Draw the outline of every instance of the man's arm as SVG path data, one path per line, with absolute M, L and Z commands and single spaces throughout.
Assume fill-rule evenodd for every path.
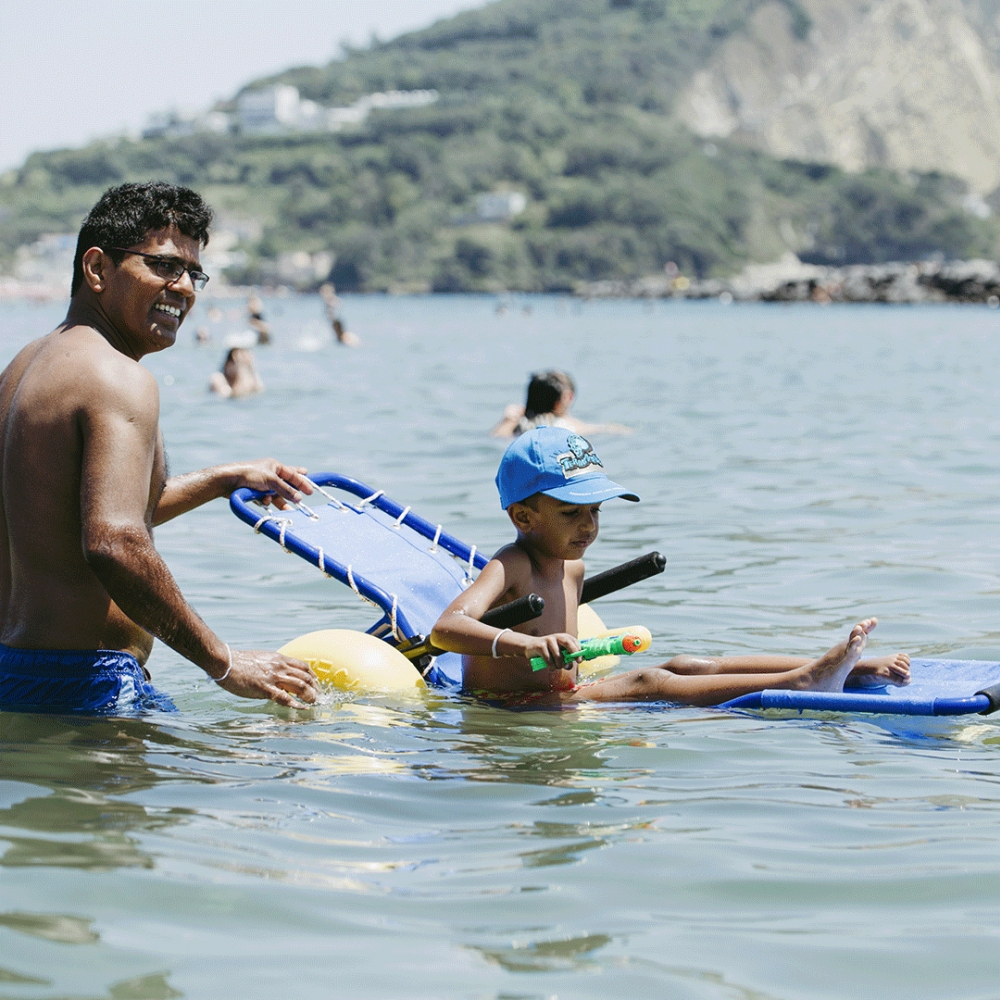
M 506 629 L 501 630 L 483 623 L 479 619 L 504 596 L 513 598 L 521 595 L 510 581 L 518 576 L 518 560 L 527 558 L 522 554 L 509 549 L 489 561 L 473 584 L 453 601 L 437 621 L 431 633 L 431 643 L 441 649 L 472 656 L 543 657 L 550 667 L 563 668 L 562 649 L 579 651 L 580 645 L 575 637 L 566 633 L 557 633 L 538 637 Z
M 221 677 L 232 664 L 224 688 L 243 697 L 269 698 L 284 705 L 297 706 L 294 694 L 309 702 L 315 700 L 316 679 L 305 663 L 274 653 L 231 653 L 186 602 L 168 568 L 154 548 L 146 520 L 157 435 L 158 395 L 155 379 L 138 366 L 123 370 L 98 373 L 91 402 L 80 416 L 82 441 L 81 500 L 82 545 L 85 559 L 114 602 L 133 621 L 214 677 Z
M 161 497 L 153 514 L 153 526 L 159 525 L 212 500 L 228 496 L 237 488 L 248 488 L 273 494 L 275 505 L 284 510 L 288 502 L 297 503 L 302 499 L 302 494 L 313 494 L 313 489 L 305 474 L 306 468 L 286 465 L 270 458 L 217 466 L 171 477 L 166 483 Z

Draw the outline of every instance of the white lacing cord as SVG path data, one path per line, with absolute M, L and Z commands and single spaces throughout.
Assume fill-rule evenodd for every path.
M 392 605 L 390 613 L 390 625 L 393 636 L 400 642 L 405 638 L 399 631 L 397 624 L 398 598 L 396 594 L 391 594 L 392 600 Z M 377 603 L 370 600 L 361 593 L 353 577 L 352 565 L 348 563 L 347 570 L 347 577 L 348 583 L 352 589 L 361 600 L 371 605 L 378 607 Z
M 473 582 L 472 572 L 474 568 L 474 561 L 477 548 L 474 544 L 471 548 L 467 567 L 463 581 L 463 587 L 471 586 Z
M 278 517 L 273 515 L 265 515 L 258 520 L 254 526 L 255 533 L 260 533 L 262 526 L 267 522 L 271 522 L 280 526 L 279 537 L 279 544 L 286 553 L 290 552 L 285 543 L 285 536 L 287 528 L 292 526 L 293 523 L 290 519 Z
M 442 525 L 438 524 L 436 527 L 436 531 L 433 540 L 432 545 L 429 550 L 432 553 L 437 551 L 439 538 L 442 532 Z
M 293 504 L 299 511 L 303 513 L 311 520 L 317 521 L 320 520 L 319 516 L 309 507 L 304 502 L 293 502 Z
M 347 580 L 350 587 L 361 600 L 373 606 L 378 606 L 375 602 L 364 596 L 360 591 L 354 579 L 352 569 L 352 565 L 348 563 L 347 570 Z
M 404 638 L 400 633 L 397 627 L 397 617 L 398 599 L 396 594 L 391 594 L 393 601 L 391 611 L 390 620 L 391 630 L 394 637 L 397 641 L 401 642 Z
M 333 505 L 339 509 L 342 510 L 346 509 L 344 504 L 334 495 L 326 491 L 325 489 L 306 477 L 304 477 L 311 487 L 325 497 Z
M 325 566 L 324 551 L 322 547 L 318 547 L 318 565 L 325 577 L 332 578 L 332 575 L 326 571 Z
M 394 523 L 392 527 L 397 530 L 401 527 L 407 515 L 411 511 L 411 506 L 406 506 Z
M 356 506 L 356 509 L 361 509 L 384 494 L 384 490 L 379 490 L 360 501 Z

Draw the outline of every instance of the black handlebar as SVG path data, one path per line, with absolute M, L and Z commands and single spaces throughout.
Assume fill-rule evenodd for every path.
M 532 593 L 502 606 L 486 612 L 481 619 L 482 623 L 498 628 L 511 628 L 539 617 L 544 610 L 545 602 L 539 595 Z
M 978 714 L 988 715 L 1000 709 L 1000 684 L 996 684 L 976 692 L 977 695 L 983 695 L 989 700 L 989 708 Z
M 588 603 L 640 581 L 663 572 L 666 564 L 666 559 L 658 552 L 652 552 L 598 574 L 584 581 L 581 599 L 581 603 Z
M 480 618 L 483 623 L 495 628 L 508 629 L 539 617 L 544 609 L 544 599 L 533 593 L 487 612 Z M 398 646 L 400 652 L 415 663 L 423 658 L 440 655 L 443 651 L 433 646 L 428 638 L 417 636 Z

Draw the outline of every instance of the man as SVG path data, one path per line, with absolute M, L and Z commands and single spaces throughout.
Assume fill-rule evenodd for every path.
M 232 694 L 295 706 L 316 700 L 316 679 L 305 663 L 276 653 L 231 651 L 190 608 L 153 544 L 152 527 L 243 486 L 269 492 L 279 507 L 313 491 L 301 470 L 269 459 L 212 468 L 167 479 L 156 380 L 139 362 L 144 355 L 170 347 L 208 277 L 200 271 L 199 252 L 207 242 L 211 211 L 194 191 L 161 183 L 124 185 L 106 191 L 83 224 L 76 251 L 71 302 L 66 319 L 50 334 L 24 347 L 0 378 L 0 708 L 109 711 L 156 698 L 143 666 L 156 637 L 196 664 Z

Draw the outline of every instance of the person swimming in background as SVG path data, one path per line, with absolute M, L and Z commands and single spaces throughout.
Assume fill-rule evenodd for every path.
M 256 333 L 258 345 L 269 345 L 272 341 L 270 328 L 264 317 L 262 300 L 254 293 L 249 297 L 247 305 L 249 318 L 248 322 L 251 329 Z
M 340 298 L 336 295 L 335 286 L 331 283 L 324 283 L 319 290 L 325 306 L 326 314 L 338 343 L 348 347 L 356 347 L 360 345 L 360 338 L 351 331 L 346 330 L 339 315 Z
M 568 413 L 575 398 L 576 388 L 572 378 L 564 372 L 557 369 L 531 374 L 527 390 L 526 401 L 523 406 L 512 404 L 506 407 L 503 418 L 490 432 L 493 437 L 514 437 L 541 426 L 551 426 L 563 428 L 581 434 L 614 433 L 630 433 L 630 428 L 620 424 L 590 424 L 577 420 Z
M 228 352 L 221 371 L 212 374 L 209 385 L 209 391 L 228 398 L 238 398 L 262 392 L 265 387 L 258 371 L 252 350 L 245 348 L 232 348 Z

